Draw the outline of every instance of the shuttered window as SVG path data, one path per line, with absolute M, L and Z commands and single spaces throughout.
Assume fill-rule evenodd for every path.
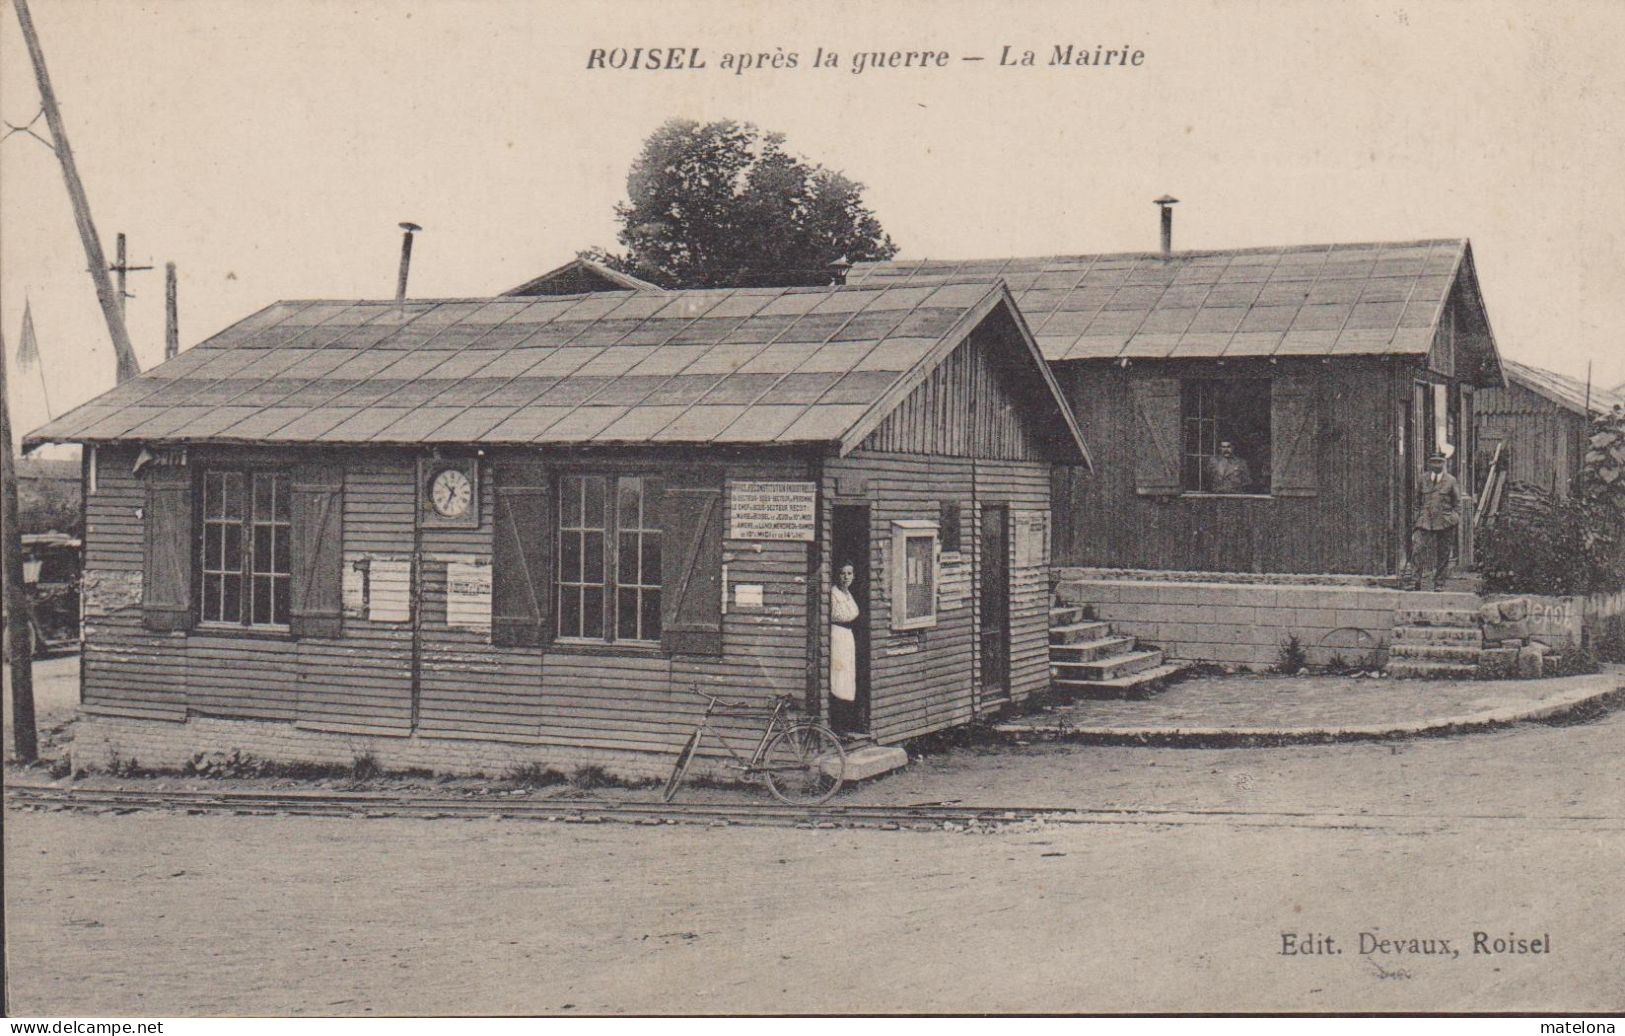
M 1129 391 L 1133 413 L 1134 473 L 1136 493 L 1148 496 L 1171 496 L 1179 494 L 1181 487 L 1181 387 L 1179 379 L 1130 375 Z
M 657 511 L 659 481 L 644 475 L 571 474 L 560 475 L 557 514 L 557 635 L 563 638 L 616 642 L 660 642 L 662 629 L 662 532 Z
M 309 463 L 294 469 L 291 484 L 292 560 L 290 630 L 297 637 L 337 638 L 342 635 L 343 609 L 343 505 L 344 473 L 340 465 Z
M 292 595 L 292 527 L 290 478 L 286 472 L 212 469 L 203 473 L 200 614 L 204 623 L 282 628 L 290 626 Z
M 1270 403 L 1274 462 L 1270 472 L 1272 494 L 1285 497 L 1309 497 L 1318 494 L 1319 416 L 1322 410 L 1318 403 L 1316 391 L 1319 379 L 1309 374 L 1289 374 L 1275 380 Z
M 661 563 L 662 581 L 662 645 L 669 653 L 717 656 L 722 653 L 722 550 L 723 498 L 721 473 L 704 469 L 677 469 L 667 475 L 661 488 L 660 520 L 663 535 Z
M 147 466 L 143 476 L 146 486 L 142 613 L 144 627 L 156 631 L 186 630 L 194 623 L 197 613 L 192 600 L 194 564 L 193 524 L 194 490 L 192 469 L 184 466 L 155 465 Z
M 505 646 L 537 647 L 550 640 L 553 592 L 551 571 L 554 522 L 551 504 L 554 493 L 544 466 L 532 462 L 501 460 L 493 465 L 494 495 L 492 581 L 492 643 Z

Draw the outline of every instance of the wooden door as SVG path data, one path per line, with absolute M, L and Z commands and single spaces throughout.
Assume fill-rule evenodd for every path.
M 980 656 L 981 702 L 985 704 L 1009 697 L 1010 631 L 1010 603 L 1008 513 L 1008 505 L 983 505 L 981 512 L 980 562 Z

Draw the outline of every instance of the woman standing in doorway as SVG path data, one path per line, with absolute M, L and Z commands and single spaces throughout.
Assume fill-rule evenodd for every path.
M 849 562 L 841 562 L 837 568 L 837 577 L 832 587 L 830 609 L 830 725 L 837 731 L 852 730 L 855 724 L 857 677 L 857 653 L 853 624 L 860 618 L 860 610 L 851 590 L 855 576 L 854 565 Z

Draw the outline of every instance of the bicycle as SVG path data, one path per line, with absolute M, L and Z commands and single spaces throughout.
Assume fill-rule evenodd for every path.
M 693 688 L 693 693 L 709 700 L 704 715 L 679 752 L 672 771 L 661 793 L 664 803 L 674 800 L 705 734 L 709 732 L 722 744 L 730 759 L 721 765 L 741 772 L 747 779 L 762 778 L 775 799 L 794 805 L 819 805 L 833 797 L 845 781 L 846 755 L 838 737 L 826 725 L 814 719 L 793 719 L 787 714 L 800 706 L 790 694 L 777 696 L 771 709 L 744 701 L 728 701 Z M 764 716 L 768 717 L 761 736 L 748 760 L 735 750 L 724 731 L 711 725 L 712 716 Z

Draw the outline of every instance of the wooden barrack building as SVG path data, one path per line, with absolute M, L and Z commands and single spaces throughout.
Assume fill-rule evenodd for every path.
M 883 744 L 946 728 L 1046 687 L 1051 468 L 1088 467 L 1080 429 L 1005 286 L 988 277 L 974 283 L 550 295 L 433 301 L 277 303 L 27 436 L 27 446 L 66 440 L 88 446 L 83 720 L 75 751 L 174 766 L 208 750 L 343 763 L 364 752 L 385 765 L 496 773 L 509 766 L 611 761 L 623 771 L 661 773 L 703 704 L 690 688 L 761 699 L 787 691 L 824 710 L 831 569 L 851 560 L 861 606 L 859 724 Z
M 1058 566 L 1190 572 L 1397 574 L 1404 564 L 1415 482 L 1427 453 L 1442 449 L 1466 488 L 1473 468 L 1473 392 L 1502 385 L 1502 372 L 1466 239 L 1228 250 L 1059 256 L 1033 259 L 861 263 L 847 281 L 864 287 L 923 286 L 992 276 L 1007 282 L 1095 452 L 1098 469 L 1059 468 L 1055 488 L 1055 550 Z M 1470 522 L 1465 522 L 1462 557 L 1470 557 Z

